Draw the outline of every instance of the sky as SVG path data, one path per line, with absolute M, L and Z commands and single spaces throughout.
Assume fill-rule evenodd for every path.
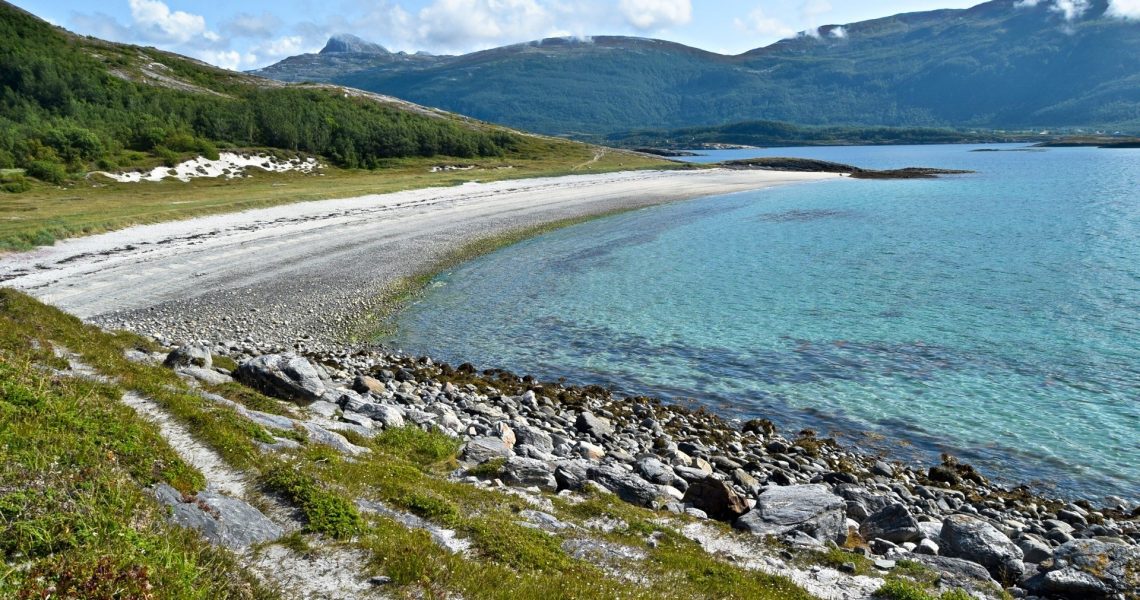
M 438 54 L 455 54 L 555 36 L 632 35 L 670 40 L 724 54 L 738 54 L 828 24 L 843 24 L 905 12 L 973 6 L 982 0 L 243 0 L 239 2 L 169 0 L 13 0 L 16 5 L 71 31 L 114 41 L 152 46 L 194 57 L 224 68 L 246 70 L 262 67 L 289 56 L 320 50 L 331 34 L 350 33 L 394 51 L 426 51 Z M 1026 4 L 1052 2 L 1059 11 L 1087 5 L 1088 0 L 1018 0 Z M 1115 3 L 1140 12 L 1140 0 L 1111 0 Z

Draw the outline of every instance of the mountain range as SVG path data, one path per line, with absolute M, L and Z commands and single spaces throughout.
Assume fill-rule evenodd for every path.
M 995 0 L 969 8 L 910 13 L 840 26 L 832 25 L 732 57 L 665 41 L 632 37 L 552 38 L 456 56 L 395 53 L 351 36 L 335 36 L 320 53 L 291 57 L 254 73 L 283 81 L 331 82 L 386 94 L 515 127 L 557 135 L 597 135 L 644 128 L 671 128 L 714 125 L 751 120 L 781 121 L 805 125 L 859 125 L 905 127 L 976 127 L 996 129 L 1023 129 L 1041 127 L 1140 127 L 1140 22 L 1113 17 L 1105 0 L 1088 0 L 1086 11 L 1070 18 L 1050 2 Z

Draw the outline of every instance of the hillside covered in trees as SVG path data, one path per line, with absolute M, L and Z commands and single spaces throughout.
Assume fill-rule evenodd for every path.
M 392 158 L 436 156 L 483 157 L 504 155 L 517 147 L 520 138 L 512 132 L 391 99 L 329 86 L 289 85 L 221 70 L 171 53 L 75 36 L 0 0 L 0 171 L 5 189 L 18 192 L 27 185 L 12 169 L 24 169 L 29 176 L 56 183 L 93 168 L 106 170 L 162 162 L 171 163 L 184 156 L 200 154 L 215 158 L 220 148 L 262 148 L 318 155 L 340 167 L 375 167 Z

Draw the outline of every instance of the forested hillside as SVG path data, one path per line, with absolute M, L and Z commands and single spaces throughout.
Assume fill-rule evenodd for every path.
M 329 53 L 291 58 L 258 72 L 285 81 L 318 80 L 337 82 L 467 114 L 486 120 L 551 134 L 596 135 L 647 128 L 668 129 L 762 120 L 811 125 L 853 125 L 907 127 L 977 127 L 996 129 L 1079 127 L 1124 129 L 1140 127 L 1140 22 L 1106 14 L 1108 0 L 1087 0 L 1070 20 L 1049 1 L 994 0 L 968 9 L 911 13 L 841 26 L 829 25 L 805 35 L 735 56 L 725 56 L 659 40 L 617 37 L 543 40 L 453 57 L 364 56 Z
M 218 69 L 173 54 L 75 36 L 5 2 L 0 2 L 0 169 L 21 168 L 37 179 L 55 182 L 91 168 L 112 169 L 158 161 L 172 162 L 185 155 L 201 154 L 215 158 L 219 148 L 265 148 L 314 154 L 342 167 L 375 167 L 388 158 L 444 155 L 458 157 L 498 156 L 514 149 L 520 139 L 515 134 L 400 102 L 326 86 L 291 86 Z M 5 174 L 5 188 L 17 192 L 25 183 L 17 176 Z

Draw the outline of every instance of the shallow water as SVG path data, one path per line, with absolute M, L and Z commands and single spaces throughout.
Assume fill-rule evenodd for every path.
M 1043 152 L 969 152 L 972 146 L 923 146 L 725 151 L 717 155 L 791 155 L 833 160 L 875 168 L 918 166 L 973 169 L 979 173 L 932 180 L 824 182 L 715 197 L 645 209 L 560 230 L 480 258 L 437 278 L 424 298 L 400 315 L 394 345 L 413 352 L 577 383 L 603 383 L 621 391 L 703 403 L 732 417 L 767 417 L 791 432 L 807 426 L 823 432 L 869 433 L 848 443 L 875 446 L 906 457 L 949 451 L 1008 481 L 1035 481 L 1071 496 L 1140 495 L 1140 164 L 1140 150 L 1053 149 Z

